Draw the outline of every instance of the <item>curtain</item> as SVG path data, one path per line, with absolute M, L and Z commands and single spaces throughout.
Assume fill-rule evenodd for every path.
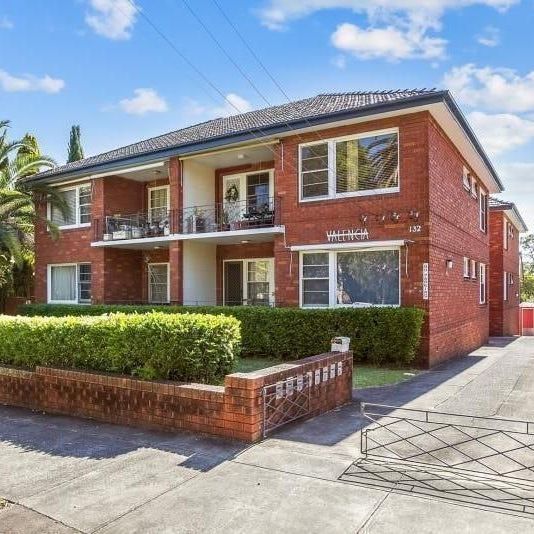
M 76 279 L 76 266 L 53 266 L 51 269 L 51 300 L 56 301 L 76 301 L 76 288 L 77 284 Z

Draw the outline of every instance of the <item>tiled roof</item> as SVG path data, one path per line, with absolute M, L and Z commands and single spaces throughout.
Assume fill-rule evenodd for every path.
M 504 201 L 490 196 L 488 203 L 489 208 L 495 210 L 499 210 L 511 212 L 511 219 L 516 225 L 520 232 L 527 232 L 528 228 L 525 222 L 516 206 L 514 202 Z
M 32 179 L 38 179 L 63 174 L 107 164 L 115 161 L 153 153 L 164 150 L 247 132 L 259 132 L 265 128 L 325 116 L 339 112 L 362 109 L 437 93 L 434 89 L 414 89 L 407 90 L 321 94 L 310 98 L 226 117 L 214 119 L 155 137 L 58 167 L 35 175 Z
M 490 209 L 499 209 L 504 210 L 511 209 L 514 207 L 514 203 L 506 201 L 504 201 L 494 197 L 489 197 L 488 206 L 489 204 Z

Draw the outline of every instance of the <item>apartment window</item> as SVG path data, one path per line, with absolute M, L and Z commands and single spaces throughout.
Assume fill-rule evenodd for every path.
M 470 191 L 470 174 L 468 170 L 464 166 L 463 171 L 463 186 L 465 190 Z
M 503 241 L 504 249 L 507 250 L 508 250 L 509 242 L 508 244 L 509 234 L 508 223 L 505 219 L 503 222 Z
M 274 305 L 274 263 L 272 258 L 261 258 L 259 259 L 251 259 L 225 260 L 223 263 L 223 284 L 224 304 L 232 306 L 245 304 L 252 305 Z
M 472 259 L 471 260 L 471 279 L 473 279 L 473 280 L 477 278 L 476 265 L 476 261 Z
M 48 302 L 53 303 L 74 304 L 91 302 L 91 264 L 58 264 L 58 265 L 48 265 Z
M 509 277 L 509 285 L 514 285 L 514 278 L 513 273 L 508 273 Z
M 148 188 L 148 212 L 149 220 L 158 222 L 167 216 L 169 209 L 169 186 L 159 186 L 159 187 Z
M 503 300 L 506 301 L 508 300 L 508 281 L 509 283 L 508 273 L 506 272 L 504 272 L 503 281 Z
M 479 196 L 479 225 L 482 232 L 486 233 L 487 229 L 487 195 L 480 189 Z
M 323 252 L 318 253 L 306 253 L 302 255 L 302 270 L 301 274 L 302 302 L 302 306 L 323 307 L 328 307 L 330 303 L 329 274 L 329 253 Z
M 301 303 L 303 307 L 354 306 L 398 306 L 400 302 L 400 288 L 399 249 L 387 250 L 308 252 L 302 252 L 301 289 Z
M 270 300 L 270 262 L 266 260 L 247 261 L 247 304 L 254 305 L 268 305 Z
M 476 180 L 474 176 L 471 176 L 471 194 L 473 198 L 477 198 L 477 192 L 478 186 Z
M 463 277 L 468 279 L 470 276 L 470 263 L 469 258 L 465 257 L 463 259 Z
M 86 226 L 90 225 L 91 219 L 91 184 L 85 184 L 77 186 L 63 189 L 58 192 L 63 198 L 69 208 L 69 212 L 65 217 L 58 208 L 49 204 L 48 207 L 48 216 L 51 221 L 62 228 Z
M 480 304 L 485 304 L 486 302 L 486 273 L 485 264 L 481 263 L 479 265 L 479 300 Z
M 169 268 L 169 263 L 150 263 L 148 266 L 148 299 L 150 303 L 168 303 L 170 299 Z
M 300 196 L 302 200 L 314 200 L 381 193 L 394 192 L 399 190 L 399 160 L 398 133 L 395 129 L 342 138 L 316 143 L 300 145 Z

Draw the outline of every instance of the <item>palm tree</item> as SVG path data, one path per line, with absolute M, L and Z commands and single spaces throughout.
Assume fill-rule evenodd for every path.
M 13 273 L 18 272 L 27 277 L 33 263 L 33 238 L 35 223 L 43 220 L 48 226 L 52 237 L 58 237 L 58 227 L 43 216 L 36 205 L 43 202 L 48 202 L 60 211 L 65 217 L 69 215 L 69 207 L 57 190 L 49 186 L 30 182 L 27 178 L 43 169 L 55 166 L 54 159 L 41 155 L 36 139 L 28 133 L 21 141 L 8 141 L 7 136 L 8 121 L 0 121 L 0 287 L 6 293 L 6 286 L 13 282 Z M 27 279 L 17 285 L 27 288 L 30 284 Z

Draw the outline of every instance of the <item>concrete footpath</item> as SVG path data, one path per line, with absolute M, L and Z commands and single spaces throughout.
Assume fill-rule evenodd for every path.
M 145 533 L 292 532 L 440 533 L 461 533 L 534 532 L 534 516 L 451 502 L 441 498 L 410 495 L 340 481 L 340 476 L 359 457 L 360 430 L 365 424 L 355 403 L 311 420 L 287 426 L 271 438 L 249 448 L 239 443 L 185 433 L 164 434 L 70 418 L 40 414 L 14 408 L 0 407 L 0 533 Z M 362 390 L 355 395 L 369 402 L 481 415 L 493 415 L 534 420 L 534 338 L 494 339 L 487 347 L 395 386 Z

